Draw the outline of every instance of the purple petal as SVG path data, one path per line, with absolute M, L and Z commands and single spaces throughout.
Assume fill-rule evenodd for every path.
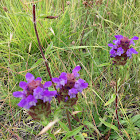
M 22 89 L 26 90 L 27 86 L 27 83 L 23 81 L 22 80 L 19 84 L 19 85 Z
M 114 58 L 116 55 L 116 51 L 113 49 L 112 50 L 111 48 L 110 53 Z
M 67 73 L 64 72 L 63 71 L 59 77 L 59 84 L 64 86 L 67 82 Z
M 135 35 L 132 39 L 131 37 L 131 40 L 138 40 L 140 38 L 136 36 Z
M 65 103 L 68 99 L 68 97 L 65 97 Z
M 44 95 L 43 100 L 44 103 L 48 101 L 50 102 L 52 99 L 52 97 L 45 96 Z
M 73 73 L 75 77 L 79 77 L 80 75 L 81 74 L 75 72 Z
M 64 72 L 63 71 L 59 77 L 59 79 L 63 79 L 67 80 L 67 76 L 66 78 L 67 73 Z
M 40 81 L 41 83 L 42 79 L 43 78 L 38 77 L 34 80 L 36 81 Z
M 121 56 L 121 54 L 125 53 L 123 52 L 125 51 L 121 48 L 123 47 L 119 47 L 117 50 L 117 51 L 116 55 Z
M 69 94 L 70 98 L 75 98 L 77 96 L 75 94 L 71 94 L 70 96 Z
M 61 86 L 59 82 L 56 86 L 56 89 L 61 88 L 62 88 L 62 84 Z
M 131 48 L 128 50 L 135 54 L 139 54 L 138 53 L 134 48 Z
M 129 48 L 126 53 L 127 54 L 127 58 L 128 56 L 131 60 L 132 56 L 132 53 Z
M 78 66 L 75 67 L 72 71 L 72 73 L 77 72 L 82 68 L 78 65 Z
M 132 41 L 134 40 L 130 40 L 130 44 L 129 42 L 130 46 L 131 44 L 134 45 L 136 44 Z
M 37 102 L 37 101 L 34 97 L 33 95 L 29 95 L 26 99 L 27 103 L 25 107 L 24 105 L 24 108 L 28 109 L 32 106 L 35 106 Z
M 33 75 L 31 73 L 27 73 L 25 77 L 26 77 L 27 82 L 30 82 L 34 80 L 35 79 Z
M 81 79 L 80 79 L 76 81 L 74 86 L 75 90 L 76 88 L 78 92 L 82 92 L 82 90 L 88 86 L 88 83 L 85 83 L 85 80 Z
M 77 89 L 73 88 L 69 90 L 69 93 L 77 94 L 78 93 Z
M 20 107 L 24 107 L 25 106 L 27 102 L 26 99 L 21 99 L 21 100 L 17 105 Z
M 107 45 L 110 47 L 114 47 L 115 46 L 111 43 Z
M 114 36 L 116 39 L 120 39 L 124 37 L 121 35 L 116 35 Z
M 73 73 L 75 77 L 79 77 L 78 71 L 82 68 L 80 66 L 76 66 L 72 71 L 72 73 Z
M 48 82 L 44 82 L 46 83 L 42 86 L 45 88 L 47 88 L 51 86 L 52 84 L 52 82 L 50 81 L 46 81 Z
M 75 98 L 77 93 L 78 93 L 77 89 L 73 88 L 71 89 L 70 89 L 68 94 L 70 97 L 71 98 Z
M 61 79 L 60 84 L 60 85 L 64 85 L 63 86 L 67 83 L 67 80 L 63 79 Z
M 45 91 L 44 91 L 42 95 L 43 95 L 43 102 L 45 102 L 49 101 L 49 103 L 52 99 L 52 95 L 51 94 L 53 93 L 49 93 L 51 92 L 47 90 Z
M 34 90 L 33 94 L 35 99 L 42 99 L 43 95 L 42 97 L 43 88 L 39 87 L 38 87 L 35 89 Z
M 67 82 L 67 76 L 66 78 L 67 73 L 64 72 L 63 71 L 59 77 L 59 84 L 64 86 Z
M 82 83 L 81 86 L 83 89 L 88 87 L 88 83 Z
M 116 44 L 116 42 L 119 40 L 113 40 L 113 43 Z
M 50 92 L 50 96 L 56 96 L 57 95 L 57 91 L 48 91 Z
M 49 91 L 47 90 L 46 90 L 41 94 L 44 96 L 49 96 L 47 97 L 51 96 Z
M 13 92 L 13 96 L 19 98 L 25 98 L 26 97 L 26 93 L 22 91 L 23 92 L 17 91 L 15 92 Z
M 76 81 L 79 83 L 84 83 L 85 81 L 86 80 L 80 79 Z
M 55 83 L 59 83 L 59 78 L 52 78 L 52 81 Z

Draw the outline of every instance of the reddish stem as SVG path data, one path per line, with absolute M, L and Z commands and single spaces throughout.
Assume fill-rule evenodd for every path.
M 53 81 L 52 81 L 52 77 L 48 63 L 44 55 L 41 44 L 39 38 L 36 26 L 36 19 L 35 8 L 35 4 L 33 4 L 33 19 L 34 27 L 36 35 L 38 42 L 40 51 L 42 56 L 45 61 L 45 65 L 47 69 L 48 73 L 53 85 L 53 86 L 57 92 L 57 90 L 56 87 Z
M 67 108 L 66 111 L 68 122 L 70 131 L 72 131 L 70 119 L 69 114 L 69 112 Z
M 118 123 L 118 125 L 119 131 L 121 127 L 120 126 L 118 115 L 118 110 L 117 112 L 118 104 L 118 94 L 117 96 L 118 92 L 117 88 L 118 74 L 118 68 L 116 66 L 116 71 L 117 69 L 116 74 L 116 95 L 115 106 L 116 116 Z

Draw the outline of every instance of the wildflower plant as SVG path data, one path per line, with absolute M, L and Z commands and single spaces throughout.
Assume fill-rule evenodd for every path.
M 82 79 L 75 79 L 78 78 L 80 76 L 78 72 L 79 72 L 81 68 L 80 66 L 76 66 L 72 71 L 72 73 L 70 73 L 62 72 L 60 76 L 57 78 L 58 77 L 52 78 L 48 63 L 44 55 L 40 42 L 36 26 L 35 6 L 34 4 L 33 6 L 33 19 L 34 27 L 38 42 L 40 51 L 42 56 L 45 61 L 45 64 L 51 81 L 48 81 L 43 84 L 41 83 L 42 81 L 43 80 L 39 77 L 35 79 L 35 78 L 31 73 L 27 73 L 25 77 L 27 81 L 27 83 L 23 81 L 20 82 L 19 85 L 23 90 L 24 91 L 19 91 L 13 92 L 13 96 L 19 98 L 21 98 L 21 100 L 18 104 L 18 106 L 28 110 L 29 115 L 35 120 L 40 120 L 44 119 L 44 116 L 48 117 L 48 116 L 51 112 L 51 105 L 50 103 L 53 97 L 57 97 L 56 98 L 58 101 L 58 103 L 62 102 L 65 103 L 65 106 L 70 107 L 71 107 L 75 104 L 78 99 L 78 92 L 82 92 L 83 90 L 84 89 L 88 87 L 88 83 L 84 82 L 86 81 Z M 66 108 L 66 112 L 70 129 L 72 131 L 70 121 L 68 108 L 67 110 Z M 53 91 L 49 91 L 48 87 L 52 86 L 52 84 L 55 90 Z M 56 82 L 56 86 L 55 84 Z
M 136 40 L 140 39 L 136 36 L 132 37 L 134 38 L 129 39 L 126 37 L 121 36 L 123 35 L 115 35 L 116 40 L 113 40 L 114 45 L 111 43 L 107 45 L 112 48 L 110 51 L 110 55 L 111 53 L 110 57 L 113 58 L 114 58 L 113 63 L 119 65 L 125 65 L 127 61 L 128 58 L 132 59 L 130 58 L 132 58 L 132 54 L 138 54 L 138 52 L 133 48 L 131 47 L 130 49 L 130 45 L 135 45 L 134 41 L 132 40 Z
M 115 36 L 116 40 L 113 40 L 113 42 L 114 44 L 111 43 L 107 45 L 112 48 L 110 51 L 110 55 L 111 53 L 110 57 L 113 58 L 114 58 L 113 63 L 116 67 L 116 84 L 115 82 L 116 89 L 116 93 L 115 106 L 116 116 L 118 123 L 118 128 L 121 129 L 121 125 L 120 124 L 118 115 L 117 111 L 118 103 L 118 84 L 117 86 L 118 78 L 118 65 L 122 65 L 122 66 L 126 64 L 127 62 L 128 57 L 130 59 L 132 58 L 132 54 L 138 54 L 138 52 L 133 48 L 132 47 L 130 48 L 131 45 L 135 45 L 134 41 L 132 40 L 136 40 L 140 39 L 136 36 L 134 36 L 134 37 L 130 39 L 124 36 L 120 35 L 115 35 L 114 38 Z M 120 132 L 121 134 L 121 131 Z
M 35 78 L 31 73 L 27 73 L 25 77 L 26 77 L 27 83 L 23 81 L 20 82 L 19 85 L 23 90 L 24 91 L 19 91 L 13 92 L 13 96 L 19 98 L 21 98 L 21 100 L 18 104 L 19 107 L 24 107 L 22 108 L 30 110 L 28 112 L 31 116 L 34 119 L 38 119 L 38 120 L 42 117 L 39 115 L 45 114 L 45 116 L 49 116 L 47 115 L 51 112 L 50 107 L 50 102 L 52 99 L 57 93 L 56 91 L 49 91 L 48 88 L 49 87 L 53 84 L 52 83 L 51 81 L 46 82 L 43 84 L 41 83 L 42 79 L 39 77 Z
M 72 71 L 72 73 L 70 73 L 62 72 L 61 74 L 58 78 L 56 77 L 52 79 L 55 84 L 56 82 L 56 88 L 59 89 L 57 96 L 58 101 L 60 104 L 61 100 L 63 102 L 65 106 L 72 106 L 77 103 L 76 102 L 78 99 L 78 95 L 77 97 L 78 92 L 82 92 L 83 90 L 83 89 L 87 88 L 88 85 L 89 84 L 84 81 L 86 80 L 80 79 L 76 80 L 76 78 L 78 78 L 80 76 L 78 72 L 79 72 L 81 68 L 80 66 L 76 66 Z

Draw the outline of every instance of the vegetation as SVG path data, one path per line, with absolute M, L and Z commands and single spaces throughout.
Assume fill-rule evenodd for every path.
M 37 137 L 39 139 L 85 139 L 89 140 L 94 139 L 132 139 L 136 140 L 140 138 L 139 130 L 140 126 L 139 97 L 140 63 L 139 54 L 134 56 L 123 66 L 119 66 L 118 73 L 118 114 L 121 126 L 121 133 L 118 129 L 118 125 L 115 112 L 115 98 L 114 96 L 115 90 L 112 84 L 116 79 L 116 69 L 110 57 L 108 43 L 112 43 L 114 39 L 114 35 L 120 34 L 131 38 L 134 36 L 139 36 L 140 30 L 139 18 L 140 14 L 139 11 L 140 3 L 136 0 L 135 1 L 129 0 L 105 0 L 86 1 L 72 0 L 68 1 L 60 0 L 45 0 L 34 1 L 36 8 L 37 27 L 40 40 L 45 56 L 48 61 L 52 76 L 57 78 L 62 71 L 71 72 L 75 66 L 80 65 L 82 69 L 80 71 L 80 77 L 86 81 L 89 85 L 81 94 L 78 94 L 78 99 L 77 104 L 70 109 L 71 114 L 76 111 L 80 111 L 75 115 L 71 115 L 70 119 L 72 127 L 72 131 L 69 130 L 66 114 L 57 103 L 56 98 L 51 101 L 52 106 L 51 108 L 52 112 L 50 116 L 42 121 L 34 122 L 25 110 L 18 107 L 17 104 L 20 100 L 14 97 L 12 93 L 21 90 L 18 85 L 20 81 L 25 81 L 25 76 L 28 71 L 37 77 L 41 77 L 44 83 L 50 79 L 40 52 L 34 29 L 32 17 L 32 6 L 33 2 L 30 0 L 1 0 L 0 11 L 0 76 L 0 139 L 32 139 L 39 134 L 42 129 L 59 116 L 60 121 L 58 122 L 45 133 Z M 140 45 L 139 41 L 135 41 L 135 49 L 140 53 L 139 45 Z M 78 120 L 75 119 L 77 116 Z

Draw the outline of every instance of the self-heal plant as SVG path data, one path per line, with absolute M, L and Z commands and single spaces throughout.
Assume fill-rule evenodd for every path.
M 112 48 L 110 51 L 110 55 L 111 53 L 110 57 L 113 58 L 114 58 L 113 63 L 115 66 L 116 64 L 116 84 L 115 82 L 116 90 L 116 96 L 115 105 L 116 117 L 118 122 L 118 126 L 119 130 L 121 128 L 120 125 L 117 111 L 118 101 L 118 88 L 117 84 L 118 80 L 118 69 L 117 65 L 125 65 L 127 62 L 128 57 L 130 59 L 132 58 L 132 54 L 138 54 L 138 52 L 133 48 L 132 47 L 130 48 L 131 45 L 135 45 L 134 41 L 132 40 L 136 40 L 140 39 L 136 36 L 132 37 L 134 38 L 128 39 L 128 38 L 124 36 L 124 37 L 121 35 L 115 35 L 116 40 L 113 40 L 113 43 L 115 44 L 110 43 L 112 44 L 108 44 L 108 46 Z
M 131 47 L 130 49 L 130 45 L 135 45 L 135 42 L 134 44 L 133 40 L 137 40 L 140 39 L 136 36 L 132 37 L 134 38 L 129 39 L 126 37 L 121 36 L 123 35 L 115 35 L 116 40 L 113 40 L 114 45 L 111 43 L 107 45 L 112 48 L 110 51 L 110 55 L 111 53 L 110 57 L 113 58 L 114 58 L 113 63 L 119 65 L 125 65 L 127 61 L 128 58 L 132 58 L 132 54 L 138 54 L 138 52 L 133 48 Z
M 82 92 L 83 90 L 83 89 L 87 88 L 88 85 L 89 84 L 84 81 L 86 80 L 80 79 L 76 80 L 76 78 L 80 76 L 78 72 L 81 68 L 80 66 L 76 66 L 72 71 L 72 73 L 70 73 L 62 72 L 60 76 L 57 79 L 57 77 L 52 79 L 55 84 L 56 82 L 56 88 L 59 89 L 57 96 L 57 98 L 60 104 L 61 100 L 65 105 L 66 106 L 71 106 L 75 104 L 78 99 L 77 95 L 79 93 L 77 92 Z
M 75 105 L 78 99 L 78 92 L 82 92 L 83 90 L 84 89 L 88 87 L 88 83 L 85 82 L 85 80 L 81 79 L 76 80 L 76 78 L 78 78 L 80 76 L 78 72 L 79 72 L 81 68 L 80 66 L 76 66 L 72 71 L 72 73 L 70 73 L 62 72 L 58 78 L 56 77 L 57 78 L 52 78 L 52 81 L 58 85 L 56 85 L 57 91 L 58 93 L 56 97 L 59 103 L 63 103 L 63 104 L 66 108 L 66 112 L 69 126 L 70 130 L 72 130 L 70 120 L 68 108 L 70 108 L 74 105 Z
M 19 98 L 21 98 L 21 100 L 18 104 L 19 107 L 22 107 L 26 109 L 29 109 L 28 113 L 30 114 L 33 119 L 41 119 L 39 115 L 41 115 L 44 111 L 46 117 L 50 112 L 50 102 L 53 96 L 54 96 L 58 93 L 55 91 L 49 91 L 48 88 L 49 87 L 53 84 L 52 83 L 51 81 L 45 82 L 44 86 L 41 82 L 43 80 L 39 77 L 35 79 L 35 78 L 31 73 L 27 73 L 25 77 L 26 77 L 27 83 L 23 81 L 20 82 L 19 85 L 23 90 L 24 91 L 19 91 L 13 92 L 13 96 Z M 43 107 L 44 109 L 44 110 L 42 109 Z

